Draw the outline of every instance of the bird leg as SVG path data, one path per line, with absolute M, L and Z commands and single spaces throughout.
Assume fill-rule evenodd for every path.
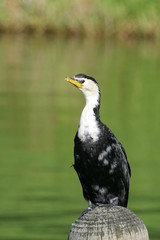
M 110 205 L 118 205 L 118 201 L 119 203 L 118 198 L 119 197 L 113 197 L 115 198 L 110 198 L 108 203 L 93 203 L 90 201 L 88 201 L 88 209 L 86 210 L 91 210 L 98 206 L 100 207 L 104 207 Z
M 110 199 L 110 204 L 114 205 L 118 205 L 119 201 L 118 202 L 118 197 L 115 197 Z

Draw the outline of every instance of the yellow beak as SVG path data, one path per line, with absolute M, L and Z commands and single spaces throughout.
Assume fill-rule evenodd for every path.
M 82 83 L 81 83 L 74 79 L 70 77 L 66 77 L 65 80 L 70 83 L 79 88 L 82 88 Z

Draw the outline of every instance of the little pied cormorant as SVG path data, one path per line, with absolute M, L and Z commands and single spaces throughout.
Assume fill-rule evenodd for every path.
M 82 91 L 86 100 L 86 104 L 82 112 L 77 132 L 74 141 L 74 167 L 77 173 L 82 186 L 84 198 L 89 201 L 89 209 L 96 205 L 103 204 L 113 204 L 127 207 L 129 188 L 129 182 L 131 174 L 130 168 L 124 148 L 108 127 L 101 122 L 99 114 L 100 102 L 100 92 L 99 87 L 95 79 L 89 76 L 82 74 L 78 74 L 73 77 L 66 77 L 65 80 L 72 84 Z

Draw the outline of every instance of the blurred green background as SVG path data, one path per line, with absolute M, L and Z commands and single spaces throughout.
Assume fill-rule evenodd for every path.
M 22 32 L 27 33 L 50 34 L 56 34 L 70 36 L 78 36 L 107 37 L 130 38 L 160 38 L 160 1 L 158 0 L 151 1 L 145 0 L 67 0 L 69 1 L 63 0 L 60 1 L 56 0 L 13 0 L 0 0 L 0 32 L 20 33 Z
M 59 1 L 26 1 L 0 1 L 0 25 L 1 29 L 0 40 L 0 188 L 0 240 L 24 240 L 39 239 L 48 240 L 53 239 L 60 240 L 67 239 L 71 223 L 75 221 L 82 211 L 87 208 L 87 203 L 83 198 L 80 184 L 77 176 L 72 166 L 73 162 L 73 141 L 77 128 L 81 112 L 85 102 L 81 93 L 63 80 L 66 75 L 72 76 L 78 73 L 83 72 L 96 78 L 100 86 L 102 96 L 101 107 L 101 118 L 112 130 L 125 147 L 132 171 L 129 203 L 128 207 L 136 213 L 145 223 L 149 232 L 151 240 L 160 240 L 160 190 L 159 186 L 160 178 L 159 170 L 160 166 L 159 156 L 160 152 L 159 142 L 160 128 L 160 96 L 159 92 L 160 86 L 160 44 L 157 39 L 152 39 L 159 35 L 157 31 L 151 38 L 146 35 L 147 31 L 140 34 L 126 35 L 125 31 L 110 34 L 104 25 L 96 26 L 99 31 L 95 30 L 96 23 L 85 18 L 84 25 L 89 28 L 86 32 L 76 28 L 69 28 L 65 15 L 70 16 L 69 7 L 75 5 L 74 16 L 80 7 L 85 13 L 91 14 L 98 19 L 100 8 L 93 10 L 91 1 L 68 1 L 68 3 L 61 1 L 62 8 Z M 144 14 L 139 10 L 144 8 L 137 2 L 118 1 L 98 1 L 105 5 L 104 12 L 108 9 L 116 9 L 117 13 L 109 11 L 111 16 L 119 18 L 121 9 L 120 5 L 127 9 L 133 5 L 133 13 L 132 18 L 134 22 L 143 15 L 148 16 L 158 9 L 158 1 L 148 3 L 144 10 Z M 29 25 L 21 23 L 26 21 L 31 22 L 33 18 L 37 20 L 40 14 L 36 12 L 37 6 L 43 6 L 39 20 L 46 19 L 50 24 L 47 31 L 35 24 L 33 28 Z M 55 16 L 54 9 L 59 9 L 59 15 Z M 66 27 L 61 28 L 62 19 Z M 15 25 L 13 19 L 20 19 Z M 105 35 L 101 33 L 101 28 L 104 29 Z M 159 25 L 158 16 L 154 15 Z M 53 16 L 51 23 L 48 16 Z M 93 6 L 97 2 L 93 0 Z M 26 18 L 22 14 L 22 8 Z M 61 34 L 57 33 L 59 28 Z M 56 31 L 53 27 L 57 26 Z

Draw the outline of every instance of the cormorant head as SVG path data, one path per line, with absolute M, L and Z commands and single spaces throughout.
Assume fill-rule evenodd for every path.
M 73 77 L 66 77 L 65 80 L 69 82 L 75 86 L 80 90 L 82 91 L 86 99 L 86 101 L 94 102 L 97 101 L 97 104 L 95 105 L 99 104 L 100 100 L 100 94 L 99 87 L 96 81 L 93 77 L 88 76 L 84 74 L 78 74 Z

